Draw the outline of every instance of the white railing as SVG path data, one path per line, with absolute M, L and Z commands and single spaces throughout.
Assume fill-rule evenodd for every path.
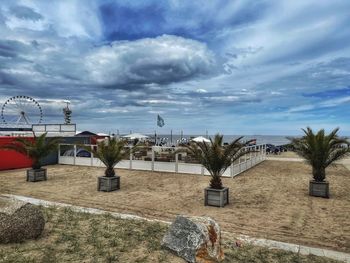
M 75 136 L 76 132 L 76 124 L 33 124 L 32 127 L 32 131 L 38 136 L 39 136 L 44 133 L 47 133 L 49 137 L 56 136 Z
M 150 153 L 148 156 L 148 160 L 135 160 L 135 154 L 130 154 L 130 158 L 127 160 L 123 160 L 116 165 L 116 168 L 124 169 L 141 170 L 165 172 L 169 172 L 193 174 L 209 175 L 209 173 L 200 163 L 190 163 L 180 160 L 181 153 L 175 154 L 174 159 L 175 160 L 161 161 L 155 156 L 163 151 L 174 151 L 178 148 L 170 147 L 164 147 L 154 146 L 149 148 Z M 228 177 L 233 177 L 253 167 L 266 159 L 266 145 L 247 146 L 247 148 L 253 150 L 239 159 L 226 170 L 223 176 Z M 77 154 L 78 146 L 73 144 L 60 144 L 58 152 L 58 164 L 77 165 L 87 166 L 106 167 L 99 159 L 94 157 L 92 153 L 90 157 L 78 157 Z M 64 155 L 66 151 L 62 151 L 63 148 L 68 148 L 72 155 Z M 93 148 L 95 145 L 91 145 Z

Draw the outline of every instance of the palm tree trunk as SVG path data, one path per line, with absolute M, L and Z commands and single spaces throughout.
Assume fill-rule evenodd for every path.
M 105 176 L 107 177 L 111 177 L 115 176 L 115 172 L 113 168 L 114 167 L 107 167 L 107 169 L 105 171 Z
M 35 169 L 40 169 L 41 168 L 41 164 L 39 160 L 37 159 L 33 159 L 32 168 Z
M 325 177 L 325 168 L 313 167 L 312 172 L 313 172 L 313 176 L 314 180 L 320 182 L 324 181 Z
M 212 177 L 210 181 L 210 187 L 216 189 L 222 189 L 223 187 L 221 177 L 218 175 L 212 175 Z

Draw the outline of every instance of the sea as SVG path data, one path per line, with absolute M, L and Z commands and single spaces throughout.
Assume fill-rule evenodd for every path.
M 243 136 L 243 141 L 247 141 L 249 140 L 256 139 L 256 144 L 271 144 L 276 146 L 283 145 L 290 143 L 289 136 L 279 135 L 224 135 L 224 142 L 228 142 L 228 143 L 239 137 Z M 158 142 L 162 141 L 168 145 L 172 145 L 178 143 L 181 139 L 181 135 L 176 134 L 171 136 L 170 134 L 157 134 L 157 142 Z M 215 136 L 213 135 L 182 135 L 182 138 L 189 140 L 192 138 L 199 137 L 197 136 L 209 137 L 213 138 Z M 150 137 L 154 138 L 154 134 L 149 134 Z

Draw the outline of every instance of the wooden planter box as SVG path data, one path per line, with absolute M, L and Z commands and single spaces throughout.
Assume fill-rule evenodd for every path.
M 309 195 L 311 196 L 320 197 L 329 198 L 329 182 L 325 181 L 321 182 L 316 182 L 318 181 L 311 180 L 309 183 Z
M 33 169 L 27 170 L 27 176 L 26 180 L 29 182 L 46 181 L 47 179 L 47 169 L 43 168 L 39 169 Z
M 101 176 L 102 177 L 98 177 L 98 183 L 97 190 L 99 191 L 103 191 L 107 192 L 114 191 L 120 189 L 120 176 L 115 176 L 111 177 Z
M 229 188 L 225 187 L 222 189 L 215 189 L 208 187 L 206 187 L 204 192 L 205 198 L 205 206 L 210 206 L 223 207 L 227 204 L 229 203 Z

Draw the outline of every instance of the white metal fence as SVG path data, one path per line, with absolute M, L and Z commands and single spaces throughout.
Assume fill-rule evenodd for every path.
M 116 165 L 116 168 L 138 170 L 183 173 L 194 174 L 209 175 L 208 171 L 200 164 L 194 160 L 190 161 L 183 157 L 181 153 L 170 155 L 174 158 L 165 160 L 158 156 L 165 152 L 173 152 L 178 149 L 174 147 L 164 147 L 154 146 L 149 148 L 148 154 L 139 159 L 135 153 L 131 153 L 129 158 L 127 160 L 123 160 Z M 245 171 L 258 164 L 266 159 L 266 144 L 246 147 L 253 150 L 246 155 L 240 158 L 226 170 L 223 176 L 228 177 L 233 177 Z M 60 144 L 58 154 L 58 164 L 76 165 L 89 166 L 104 167 L 104 164 L 99 159 L 94 157 L 92 154 L 88 157 L 79 157 L 79 153 L 80 149 L 79 146 L 72 144 Z M 91 145 L 91 147 L 95 147 L 95 145 Z

